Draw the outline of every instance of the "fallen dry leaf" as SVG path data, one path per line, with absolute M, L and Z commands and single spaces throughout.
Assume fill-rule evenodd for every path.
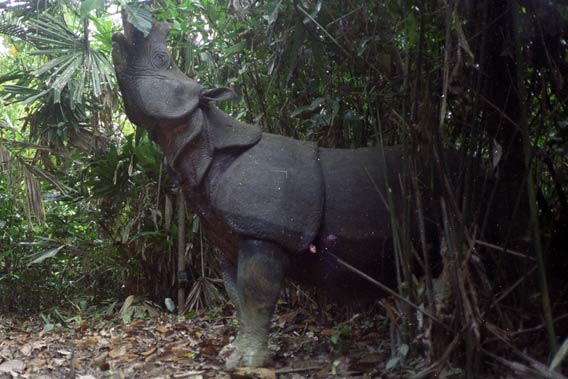
M 0 365 L 0 372 L 10 373 L 11 372 L 20 373 L 24 371 L 26 367 L 25 363 L 21 360 L 15 359 L 14 360 L 10 360 L 6 361 L 1 364 Z
M 170 332 L 173 330 L 169 327 L 163 326 L 159 326 L 155 329 L 158 331 L 165 334 Z
M 152 354 L 157 351 L 157 346 L 155 346 L 150 349 L 141 353 L 141 355 L 146 357 Z
M 136 354 L 123 354 L 125 355 L 121 355 L 113 359 L 116 362 L 123 362 L 132 361 L 138 358 L 138 355 Z
M 41 321 L 29 322 L 0 322 L 0 328 L 4 328 L 4 334 L 0 336 L 0 362 L 7 371 L 0 371 L 0 378 L 19 377 L 26 379 L 56 379 L 69 377 L 70 369 L 74 369 L 76 379 L 109 379 L 208 378 L 225 379 L 242 377 L 254 379 L 316 379 L 319 368 L 329 365 L 321 377 L 329 377 L 332 362 L 336 361 L 340 354 L 327 336 L 336 333 L 338 327 L 327 307 L 325 311 L 314 307 L 313 311 L 302 309 L 286 309 L 272 326 L 270 347 L 275 353 L 275 369 L 241 370 L 231 375 L 223 369 L 223 360 L 218 357 L 218 351 L 232 339 L 237 330 L 232 317 L 209 318 L 199 315 L 191 319 L 183 319 L 166 315 L 138 320 L 130 325 L 123 325 L 121 318 L 88 321 L 77 328 L 61 328 L 42 334 L 43 325 Z M 372 323 L 364 329 L 358 323 L 351 323 L 352 333 L 345 338 L 351 338 L 356 351 L 354 356 L 364 357 L 360 362 L 372 371 L 368 377 L 373 377 L 378 368 L 384 368 L 387 359 L 381 361 L 379 356 L 369 356 L 371 351 L 376 352 L 384 339 L 388 337 L 388 331 L 375 327 Z M 351 377 L 348 364 L 337 366 L 337 377 Z M 295 365 L 298 361 L 310 362 L 307 369 Z M 396 376 L 386 375 L 384 379 L 392 379 Z M 233 312 L 233 308 L 228 306 L 228 311 Z
M 274 370 L 265 368 L 253 368 L 244 367 L 235 369 L 231 375 L 231 379 L 276 379 L 276 374 Z
M 320 334 L 327 336 L 331 336 L 337 333 L 337 330 L 333 329 L 324 329 L 320 331 Z
M 89 336 L 91 337 L 85 337 L 78 341 L 78 344 L 84 347 L 90 347 L 95 346 L 99 343 L 100 339 L 94 336 Z
M 363 371 L 363 372 L 371 370 L 375 368 L 382 362 L 387 361 L 385 354 L 377 353 L 373 353 L 365 356 L 356 362 L 350 365 L 350 370 L 357 371 Z

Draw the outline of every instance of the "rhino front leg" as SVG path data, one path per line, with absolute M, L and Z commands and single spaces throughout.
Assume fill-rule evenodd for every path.
M 221 251 L 218 255 L 220 263 L 222 276 L 225 288 L 230 300 L 233 304 L 236 311 L 237 319 L 240 319 L 240 307 L 237 286 L 237 265 L 232 263 Z M 238 339 L 235 339 L 234 341 L 224 346 L 220 351 L 219 356 L 225 359 L 233 353 L 238 343 Z
M 238 366 L 257 367 L 269 364 L 271 359 L 267 344 L 270 320 L 281 289 L 283 280 L 289 264 L 289 259 L 285 251 L 281 247 L 271 242 L 258 240 L 247 239 L 240 241 L 236 286 L 238 316 L 240 323 L 240 328 L 234 346 L 234 350 L 226 361 L 226 366 L 230 369 Z
M 227 293 L 236 310 L 238 319 L 240 313 L 239 309 L 240 307 L 237 289 L 237 266 L 230 262 L 230 261 L 222 252 L 218 252 L 218 254 L 221 270 L 223 282 Z

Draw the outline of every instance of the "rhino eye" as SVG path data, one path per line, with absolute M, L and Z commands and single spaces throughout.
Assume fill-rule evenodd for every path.
M 169 67 L 170 63 L 170 57 L 168 53 L 163 51 L 158 51 L 153 53 L 152 58 L 152 65 L 157 69 L 163 69 Z

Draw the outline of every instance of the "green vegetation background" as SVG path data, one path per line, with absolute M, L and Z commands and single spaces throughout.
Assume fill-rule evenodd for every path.
M 568 185 L 568 119 L 566 111 L 568 60 L 566 49 L 568 6 L 528 1 L 460 1 L 323 1 L 167 0 L 128 4 L 121 0 L 23 1 L 0 9 L 0 99 L 0 312 L 39 312 L 64 306 L 85 310 L 139 294 L 161 304 L 176 293 L 178 218 L 176 214 L 177 190 L 164 165 L 162 155 L 143 133 L 135 130 L 125 117 L 110 60 L 112 32 L 120 31 L 120 8 L 141 29 L 147 28 L 150 15 L 173 24 L 169 42 L 179 68 L 208 87 L 231 86 L 241 99 L 225 106 L 225 110 L 243 121 L 259 124 L 265 131 L 318 141 L 322 146 L 355 147 L 397 143 L 456 146 L 488 163 L 495 155 L 496 140 L 506 153 L 501 164 L 501 176 L 527 175 L 526 154 L 534 177 L 544 254 L 560 273 L 568 260 L 560 252 L 566 241 L 568 208 L 565 195 Z M 198 218 L 186 211 L 188 291 L 199 278 L 218 276 L 210 248 L 200 232 Z M 550 271 L 555 291 L 565 295 L 567 287 Z M 541 297 L 544 288 L 535 284 L 528 289 L 531 296 Z M 528 267 L 515 267 L 515 273 L 526 273 Z M 524 126 L 529 134 L 519 133 Z

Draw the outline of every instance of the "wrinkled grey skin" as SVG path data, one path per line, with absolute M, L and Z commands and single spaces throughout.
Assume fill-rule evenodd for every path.
M 223 353 L 231 353 L 226 362 L 228 368 L 239 366 L 262 366 L 270 363 L 267 341 L 270 320 L 285 277 L 325 289 L 339 299 L 379 297 L 379 291 L 337 264 L 330 252 L 386 284 L 394 287 L 396 280 L 389 207 L 394 207 L 392 214 L 402 220 L 403 205 L 412 206 L 413 193 L 406 199 L 400 186 L 409 178 L 403 171 L 405 154 L 401 148 L 366 148 L 351 150 L 318 148 L 315 144 L 261 132 L 257 127 L 241 123 L 219 110 L 213 103 L 234 98 L 233 92 L 225 88 L 206 90 L 200 84 L 184 75 L 174 64 L 166 47 L 169 24 L 155 23 L 147 39 L 125 21 L 125 34 L 113 35 L 113 59 L 127 114 L 132 122 L 148 131 L 152 139 L 159 144 L 173 170 L 179 178 L 194 210 L 200 214 L 210 239 L 222 252 L 223 275 L 227 291 L 236 307 L 240 326 L 237 338 Z M 434 246 L 439 217 L 434 210 L 441 199 L 437 189 L 424 196 L 428 242 Z M 428 160 L 416 169 L 428 188 L 440 188 L 434 176 L 427 174 Z M 410 230 L 410 235 L 416 239 L 418 230 Z

